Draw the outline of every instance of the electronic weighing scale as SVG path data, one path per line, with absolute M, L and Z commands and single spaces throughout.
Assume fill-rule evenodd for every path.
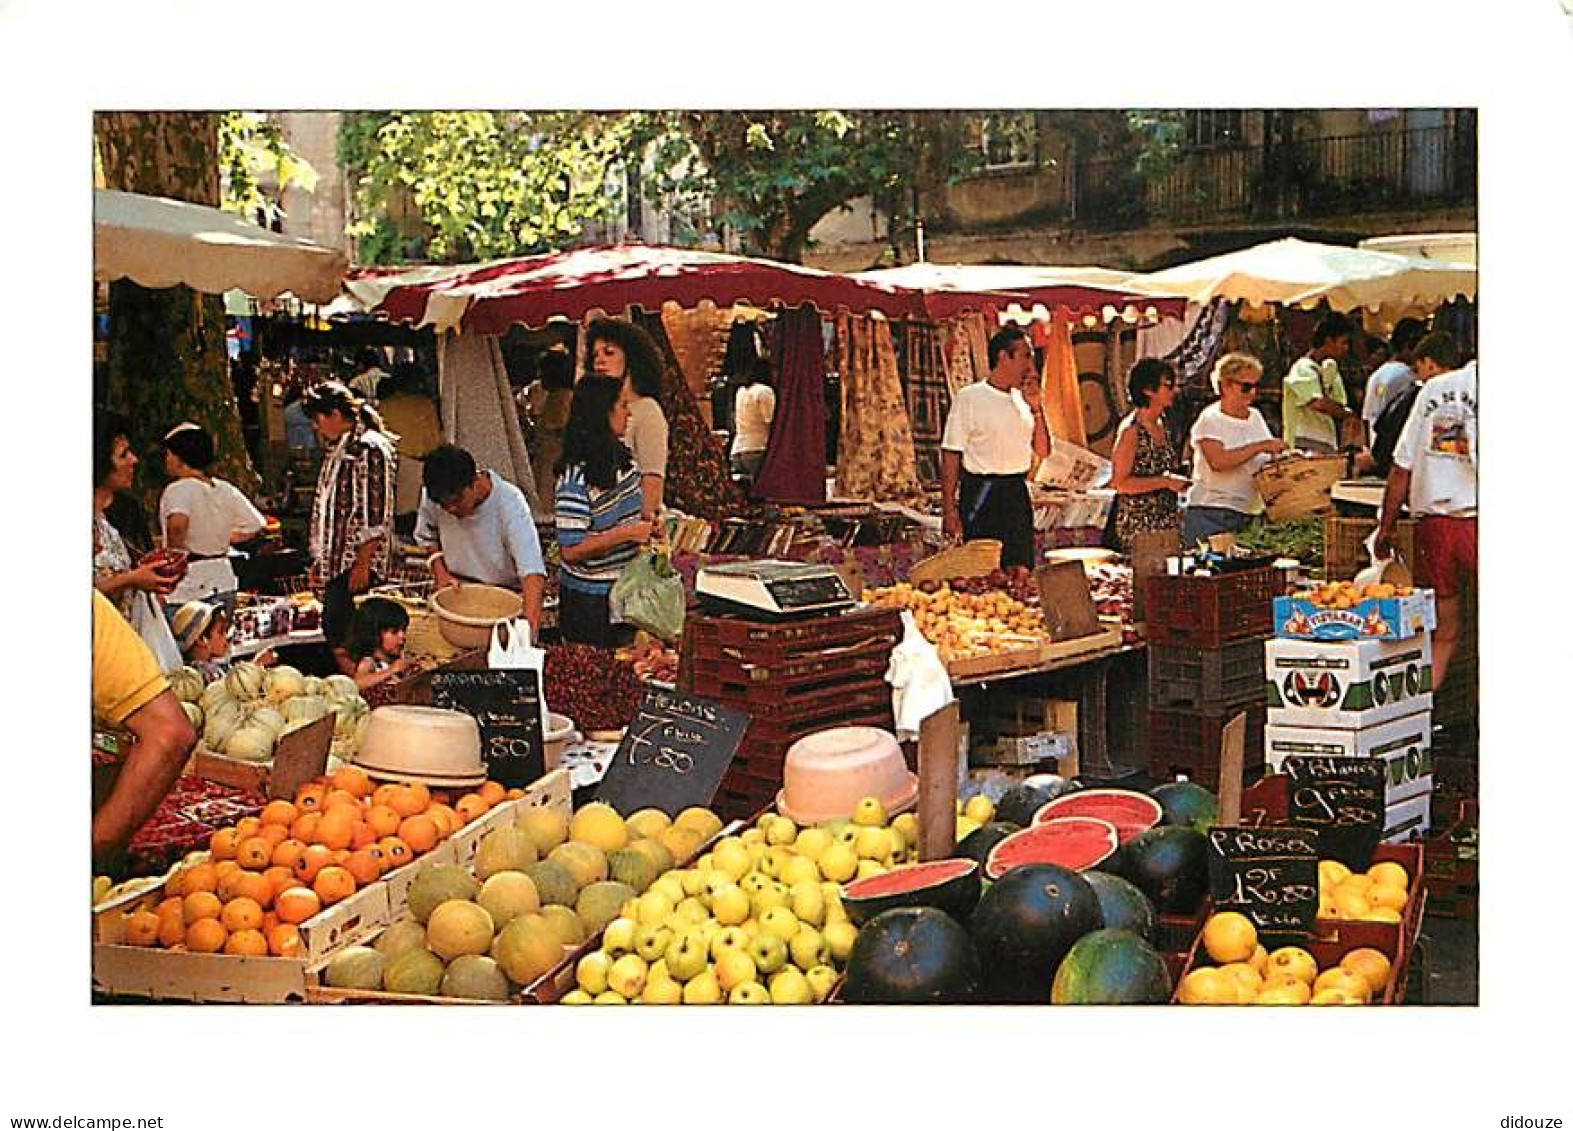
M 730 613 L 753 619 L 776 620 L 833 613 L 851 607 L 855 599 L 838 573 L 828 566 L 785 561 L 765 560 L 702 567 L 697 571 L 695 589 L 700 602 L 708 611 Z

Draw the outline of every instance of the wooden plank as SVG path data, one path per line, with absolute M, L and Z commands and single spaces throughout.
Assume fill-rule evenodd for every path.
M 1243 766 L 1245 747 L 1246 713 L 1235 714 L 1223 728 L 1219 767 L 1219 805 L 1216 823 L 1227 826 L 1237 825 L 1239 821 L 1243 788 Z
M 953 700 L 944 707 L 924 719 L 920 726 L 918 762 L 919 790 L 918 808 L 919 830 L 919 858 L 925 861 L 946 859 L 955 849 L 956 800 L 959 759 L 960 705 Z

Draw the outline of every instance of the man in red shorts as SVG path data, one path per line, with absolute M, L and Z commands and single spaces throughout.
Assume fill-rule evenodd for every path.
M 1477 511 L 1477 369 L 1475 361 L 1459 369 L 1459 348 L 1446 332 L 1434 332 L 1416 346 L 1416 374 L 1423 383 L 1395 450 L 1386 488 L 1376 549 L 1379 556 L 1390 553 L 1392 529 L 1404 502 L 1417 523 L 1414 571 L 1418 584 L 1436 590 L 1437 626 L 1432 639 L 1434 688 L 1441 688 L 1460 633 L 1463 591 L 1475 586 L 1478 574 Z

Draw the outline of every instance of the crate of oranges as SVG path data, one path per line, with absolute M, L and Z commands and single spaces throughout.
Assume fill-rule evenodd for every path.
M 529 806 L 569 807 L 570 792 L 566 771 L 554 771 L 527 790 L 509 790 L 492 781 L 457 796 L 413 782 L 375 783 L 356 767 L 348 766 L 301 786 L 292 799 L 271 801 L 256 815 L 214 832 L 206 851 L 187 858 L 156 886 L 95 909 L 94 984 L 100 993 L 184 1000 L 257 1001 L 304 1000 L 306 966 L 387 926 L 420 860 L 466 862 L 485 833 Z

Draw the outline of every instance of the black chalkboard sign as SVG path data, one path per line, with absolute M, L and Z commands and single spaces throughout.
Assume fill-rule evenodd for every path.
M 545 774 L 539 673 L 529 668 L 494 670 L 434 672 L 431 682 L 431 703 L 434 707 L 461 711 L 474 717 L 479 725 L 483 760 L 489 777 L 510 788 L 525 788 Z
M 648 806 L 674 816 L 689 806 L 708 806 L 739 746 L 750 720 L 745 712 L 707 700 L 664 689 L 648 687 L 636 715 L 628 727 L 595 796 L 625 815 Z
M 1281 770 L 1288 778 L 1288 820 L 1295 824 L 1318 828 L 1323 856 L 1340 861 L 1354 871 L 1364 871 L 1370 866 L 1375 849 L 1381 841 L 1386 812 L 1385 762 L 1378 758 L 1328 757 L 1291 755 L 1285 759 Z
M 1318 831 L 1313 828 L 1297 826 L 1275 826 L 1255 828 L 1213 826 L 1209 831 L 1209 882 L 1216 911 L 1238 911 L 1251 920 L 1263 945 L 1269 948 L 1300 943 L 1311 936 L 1318 908 Z

